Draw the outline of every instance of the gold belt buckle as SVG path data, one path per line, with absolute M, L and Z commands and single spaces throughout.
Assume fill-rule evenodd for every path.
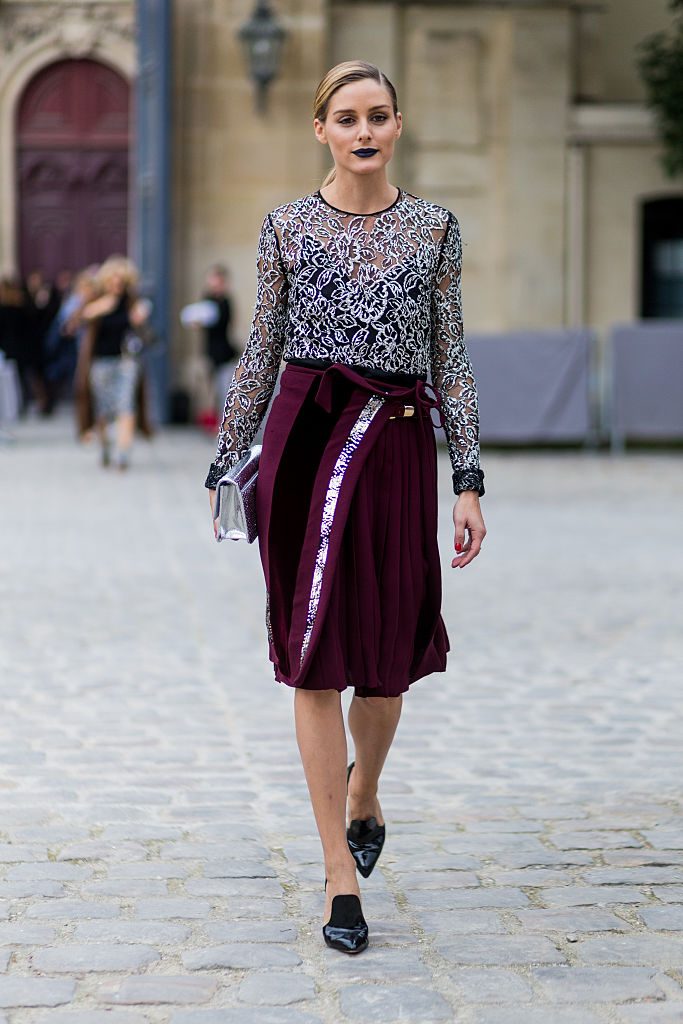
M 394 415 L 390 416 L 389 419 L 412 417 L 415 413 L 415 406 L 407 404 L 404 406 L 404 410 L 402 416 Z

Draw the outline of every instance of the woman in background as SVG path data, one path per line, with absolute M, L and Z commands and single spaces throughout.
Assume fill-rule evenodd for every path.
M 149 313 L 149 304 L 137 296 L 138 271 L 131 261 L 121 256 L 112 256 L 103 263 L 95 277 L 95 286 L 101 294 L 82 309 L 82 319 L 88 328 L 81 348 L 79 373 L 82 380 L 86 373 L 93 394 L 95 421 L 101 444 L 101 459 L 103 467 L 114 463 L 121 471 L 129 467 L 136 420 L 136 402 L 142 375 L 140 360 L 141 343 L 140 334 L 144 332 Z M 109 430 L 111 423 L 115 423 L 116 443 L 114 448 Z

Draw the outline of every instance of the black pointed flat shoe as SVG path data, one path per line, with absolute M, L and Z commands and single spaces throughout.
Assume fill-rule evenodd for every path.
M 384 825 L 377 825 L 377 818 L 373 816 L 367 819 L 353 819 L 347 829 L 347 840 L 350 851 L 356 863 L 357 868 L 364 878 L 368 878 L 373 870 L 380 855 L 386 838 L 386 830 Z M 351 762 L 347 769 L 347 789 L 350 775 L 355 763 Z
M 369 943 L 368 926 L 364 918 L 359 897 L 354 894 L 344 894 L 333 897 L 332 902 L 330 919 L 322 928 L 324 939 L 329 947 L 350 954 L 357 954 L 366 949 Z

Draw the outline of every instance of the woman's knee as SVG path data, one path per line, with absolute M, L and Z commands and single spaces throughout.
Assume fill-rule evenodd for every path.
M 395 697 L 373 696 L 358 698 L 362 706 L 387 712 L 395 710 L 401 704 L 402 698 L 402 694 Z

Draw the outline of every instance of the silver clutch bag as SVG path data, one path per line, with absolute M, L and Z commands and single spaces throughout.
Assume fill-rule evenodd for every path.
M 245 456 L 229 469 L 216 486 L 215 518 L 217 522 L 216 540 L 219 542 L 225 539 L 238 540 L 246 539 L 251 544 L 257 537 L 256 508 L 255 500 L 261 445 L 253 445 Z

